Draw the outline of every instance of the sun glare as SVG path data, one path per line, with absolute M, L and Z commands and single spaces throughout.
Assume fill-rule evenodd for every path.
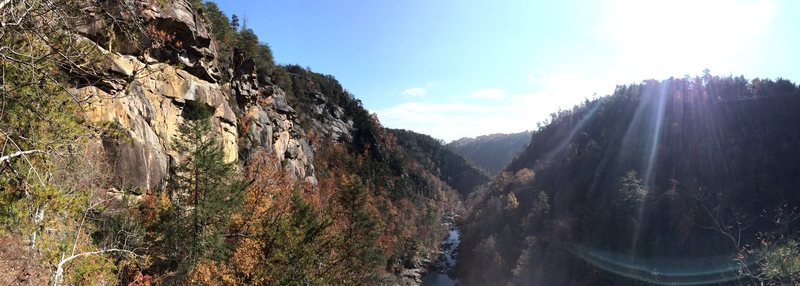
M 680 76 L 689 71 L 698 71 L 708 68 L 718 71 L 730 71 L 733 67 L 729 65 L 740 52 L 747 50 L 752 40 L 762 34 L 768 27 L 775 13 L 775 3 L 770 0 L 736 0 L 732 1 L 716 0 L 705 1 L 683 0 L 655 1 L 618 0 L 608 6 L 605 22 L 599 26 L 601 36 L 605 37 L 620 53 L 619 57 L 630 73 L 655 77 Z

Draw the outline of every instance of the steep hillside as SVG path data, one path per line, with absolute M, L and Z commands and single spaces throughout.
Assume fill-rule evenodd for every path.
M 2 1 L 3 20 L 18 18 L 19 22 L 3 26 L 0 53 L 3 72 L 0 164 L 0 234 L 9 245 L 30 247 L 37 254 L 36 277 L 52 277 L 48 284 L 191 285 L 362 285 L 367 284 L 416 285 L 447 230 L 441 223 L 446 213 L 458 211 L 459 195 L 433 171 L 441 167 L 417 160 L 416 151 L 401 145 L 333 77 L 294 66 L 275 66 L 268 46 L 260 42 L 253 31 L 226 17 L 213 3 L 196 1 L 36 1 Z M 22 268 L 1 278 L 24 277 Z
M 488 172 L 491 176 L 495 176 L 501 172 L 517 155 L 530 142 L 531 136 L 531 132 L 521 132 L 519 133 L 486 135 L 473 138 L 462 138 L 447 144 L 451 149 L 462 155 L 475 164 Z
M 445 146 L 442 142 L 427 135 L 415 133 L 416 132 L 400 129 L 388 129 L 388 132 L 394 135 L 398 144 L 404 148 L 413 158 L 413 160 L 422 164 L 424 169 L 440 178 L 457 191 L 465 198 L 478 186 L 487 182 L 489 178 L 460 155 L 455 153 Z
M 613 95 L 590 101 L 555 115 L 547 125 L 535 132 L 529 145 L 508 167 L 509 174 L 499 176 L 468 203 L 470 214 L 465 220 L 459 273 L 465 285 L 640 285 L 642 281 L 655 284 L 711 284 L 729 281 L 750 284 L 797 283 L 796 257 L 785 253 L 796 253 L 798 218 L 795 211 L 800 205 L 800 165 L 796 159 L 800 157 L 800 89 L 790 81 L 735 78 L 706 75 L 702 77 L 664 80 L 618 87 Z

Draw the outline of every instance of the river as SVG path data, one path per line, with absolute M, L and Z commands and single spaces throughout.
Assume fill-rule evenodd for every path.
M 447 274 L 457 263 L 457 249 L 460 243 L 460 232 L 453 222 L 446 222 L 450 229 L 448 235 L 442 242 L 442 253 L 438 260 L 435 268 L 432 272 L 425 274 L 422 278 L 422 286 L 453 286 L 458 285 L 458 280 L 451 277 Z

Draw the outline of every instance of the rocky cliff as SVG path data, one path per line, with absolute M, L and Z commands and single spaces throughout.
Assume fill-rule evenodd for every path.
M 313 150 L 308 140 L 304 130 L 299 123 L 299 117 L 295 110 L 288 104 L 285 92 L 265 76 L 260 76 L 256 73 L 251 60 L 244 60 L 239 53 L 235 53 L 234 76 L 230 84 L 233 97 L 236 103 L 234 107 L 241 127 L 239 137 L 239 158 L 246 161 L 257 148 L 271 148 L 284 165 L 297 178 L 316 184 L 313 162 Z
M 384 285 L 419 285 L 422 271 L 438 251 L 440 238 L 448 231 L 441 223 L 445 214 L 460 211 L 459 196 L 441 176 L 451 176 L 445 160 L 418 161 L 430 155 L 400 142 L 333 77 L 295 65 L 275 66 L 268 45 L 260 43 L 252 30 L 238 28 L 212 3 L 193 0 L 155 1 L 64 1 L 70 5 L 55 5 L 52 12 L 70 16 L 59 28 L 65 36 L 42 45 L 56 52 L 63 47 L 84 49 L 86 53 L 67 59 L 52 60 L 52 69 L 60 77 L 50 80 L 54 88 L 64 89 L 64 102 L 59 110 L 52 112 L 67 124 L 79 125 L 63 146 L 71 154 L 99 154 L 85 160 L 97 176 L 85 181 L 87 200 L 95 200 L 95 194 L 110 205 L 96 229 L 106 230 L 111 220 L 133 221 L 141 238 L 134 244 L 117 245 L 116 230 L 102 233 L 109 236 L 99 244 L 94 241 L 75 242 L 71 233 L 54 239 L 84 244 L 90 249 L 127 247 L 146 257 L 154 257 L 154 263 L 132 270 L 120 265 L 121 286 L 147 275 L 165 281 L 192 279 L 207 268 L 209 261 L 188 261 L 194 254 L 186 242 L 206 239 L 195 230 L 200 220 L 188 220 L 183 214 L 199 217 L 207 212 L 218 215 L 208 241 L 219 238 L 226 244 L 226 251 L 257 255 L 265 244 L 281 251 L 254 258 L 261 266 L 231 275 L 240 281 L 251 281 L 253 273 L 270 282 L 284 276 L 293 281 L 337 281 L 311 284 Z M 170 180 L 189 152 L 176 147 L 183 127 L 200 108 L 212 111 L 210 136 L 219 138 L 225 161 L 239 163 L 239 173 L 220 175 L 230 180 L 230 188 L 213 187 L 214 204 L 198 203 L 196 190 L 193 204 L 181 199 L 186 189 Z M 233 269 L 245 258 L 234 255 L 212 262 Z M 77 173 L 63 165 L 54 166 L 67 181 Z M 63 221 L 80 222 L 84 213 L 67 213 Z M 77 238 L 90 230 L 81 223 L 72 230 Z M 42 221 L 26 220 L 32 229 L 44 229 Z M 444 150 L 439 141 L 427 141 L 432 151 Z M 275 260 L 298 257 L 307 264 Z M 241 237 L 229 238 L 230 232 L 249 231 Z M 242 230 L 236 224 L 259 225 L 254 229 Z M 215 159 L 210 165 L 234 168 Z M 330 265 L 331 269 L 320 274 L 318 265 Z M 300 239 L 312 229 L 319 236 Z M 213 176 L 212 172 L 196 171 L 194 175 Z M 59 230 L 73 227 L 53 222 Z M 16 130 L 31 128 L 24 121 Z M 304 220 L 307 224 L 291 223 L 287 220 Z M 47 25 L 49 16 L 36 21 Z M 30 98 L 26 92 L 13 99 Z M 74 105 L 74 111 L 62 107 Z M 243 214 L 254 215 L 245 220 Z
M 88 120 L 112 125 L 121 135 L 104 137 L 100 145 L 107 152 L 118 184 L 122 187 L 137 189 L 154 189 L 161 185 L 177 155 L 173 145 L 179 127 L 184 120 L 183 115 L 188 101 L 202 101 L 214 110 L 213 125 L 218 134 L 228 161 L 245 160 L 258 148 L 272 149 L 284 167 L 298 179 L 314 183 L 313 150 L 293 108 L 287 102 L 285 92 L 267 77 L 256 73 L 252 61 L 237 55 L 233 70 L 225 71 L 234 75 L 229 83 L 220 83 L 216 45 L 210 35 L 210 28 L 187 1 L 176 1 L 162 5 L 145 1 L 127 9 L 141 13 L 119 13 L 131 19 L 123 20 L 111 17 L 102 9 L 121 9 L 118 3 L 95 7 L 85 12 L 88 24 L 75 29 L 105 54 L 105 78 L 89 81 L 74 91 L 92 103 L 85 114 Z M 321 108 L 319 120 L 313 124 L 333 138 L 348 137 L 352 123 L 329 124 L 342 121 L 342 111 L 326 113 Z M 140 36 L 115 39 L 114 26 L 118 21 L 136 22 L 135 30 Z M 324 101 L 326 96 L 320 93 L 319 100 Z

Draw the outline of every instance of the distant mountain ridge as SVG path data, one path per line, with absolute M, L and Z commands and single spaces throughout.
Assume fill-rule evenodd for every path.
M 489 181 L 489 176 L 472 164 L 465 158 L 461 155 L 455 152 L 446 146 L 440 141 L 428 135 L 422 134 L 407 130 L 399 129 L 387 129 L 390 133 L 394 134 L 397 144 L 403 147 L 407 153 L 414 160 L 422 164 L 424 169 L 434 175 L 440 178 L 459 193 L 465 198 L 477 187 Z
M 476 165 L 484 170 L 492 176 L 495 176 L 503 170 L 530 141 L 532 132 L 528 131 L 523 132 L 506 134 L 499 133 L 480 136 L 472 138 L 462 138 L 446 144 L 455 151 L 465 157 Z

